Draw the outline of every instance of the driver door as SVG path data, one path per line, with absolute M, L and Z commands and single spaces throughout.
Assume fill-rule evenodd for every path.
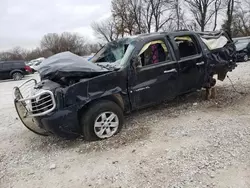
M 136 56 L 140 58 L 140 65 L 135 68 L 133 76 L 129 80 L 129 89 L 130 97 L 132 101 L 132 108 L 135 109 L 142 108 L 165 100 L 174 98 L 178 92 L 177 88 L 178 80 L 178 65 L 177 61 L 173 61 L 171 54 L 167 45 L 163 39 L 161 40 L 156 40 L 150 41 L 144 44 L 140 51 Z

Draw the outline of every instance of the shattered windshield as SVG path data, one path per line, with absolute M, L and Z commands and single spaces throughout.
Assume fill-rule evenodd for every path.
M 135 41 L 131 38 L 124 38 L 117 41 L 114 41 L 107 44 L 90 60 L 95 63 L 100 63 L 104 62 L 106 63 L 122 65 L 126 62 L 128 57 L 129 57 L 133 50 L 135 46 Z

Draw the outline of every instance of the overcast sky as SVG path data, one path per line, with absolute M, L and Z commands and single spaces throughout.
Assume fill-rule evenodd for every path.
M 17 46 L 28 48 L 33 48 L 38 45 L 42 36 L 47 33 L 68 31 L 73 32 L 77 32 L 84 36 L 87 36 L 90 40 L 94 40 L 94 35 L 91 29 L 90 24 L 95 21 L 107 18 L 110 14 L 110 0 L 0 0 L 0 50 L 5 50 Z

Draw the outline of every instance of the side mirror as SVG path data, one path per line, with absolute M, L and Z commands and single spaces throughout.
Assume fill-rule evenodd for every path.
M 137 70 L 140 69 L 142 66 L 141 60 L 140 56 L 137 56 L 133 58 L 132 61 L 132 65 L 136 71 Z

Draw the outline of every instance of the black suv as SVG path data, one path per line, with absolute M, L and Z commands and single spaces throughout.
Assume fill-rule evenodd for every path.
M 16 61 L 12 60 L 14 61 L 0 61 L 0 79 L 11 79 L 11 78 L 15 80 L 21 80 L 24 76 L 25 75 L 31 73 L 31 68 L 28 66 L 26 66 L 24 61 Z
M 63 137 L 70 138 L 83 135 L 86 140 L 92 140 L 108 138 L 118 133 L 122 126 L 124 119 L 124 113 L 126 114 L 145 107 L 159 103 L 166 100 L 171 100 L 177 96 L 200 89 L 203 87 L 209 89 L 215 85 L 214 75 L 218 75 L 218 80 L 224 80 L 228 71 L 232 71 L 236 67 L 236 63 L 232 61 L 236 50 L 233 42 L 229 36 L 224 32 L 216 33 L 198 33 L 186 31 L 187 32 L 157 33 L 145 34 L 121 39 L 111 42 L 106 45 L 89 61 L 84 60 L 83 58 L 69 52 L 60 53 L 50 57 L 44 61 L 38 70 L 42 81 L 36 84 L 36 80 L 30 80 L 18 87 L 14 88 L 15 106 L 20 119 L 28 129 L 38 134 L 43 135 L 55 134 Z

